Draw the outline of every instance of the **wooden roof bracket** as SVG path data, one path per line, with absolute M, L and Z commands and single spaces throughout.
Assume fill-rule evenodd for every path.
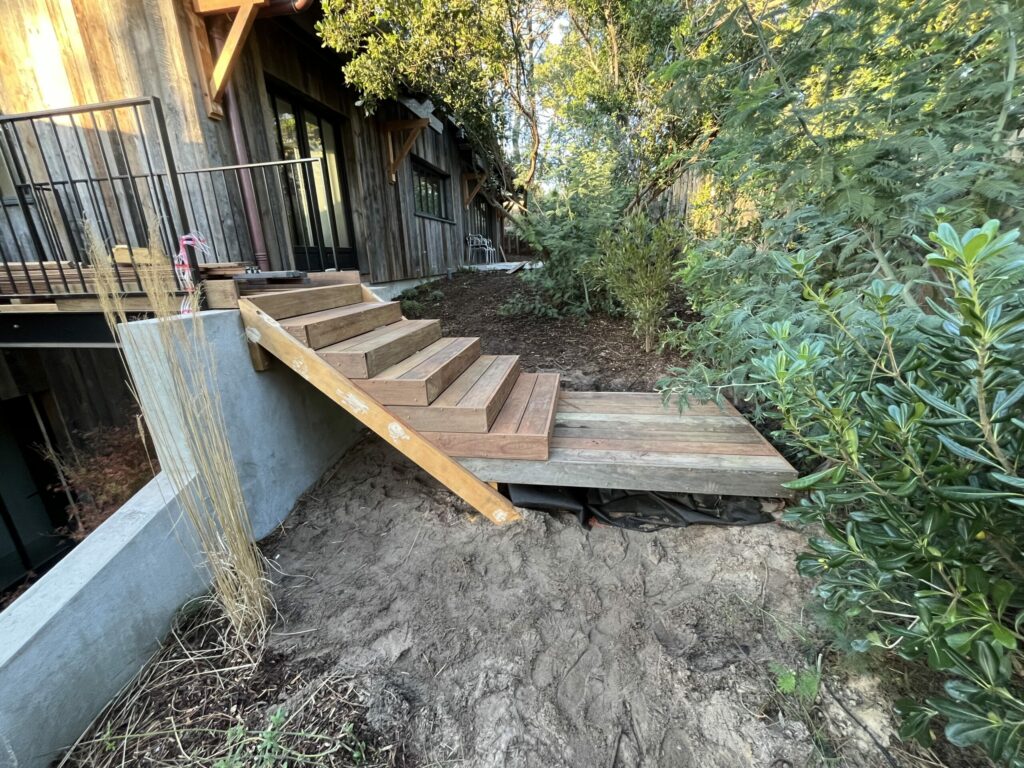
M 220 54 L 214 65 L 209 84 L 209 89 L 212 101 L 217 103 L 221 101 L 231 75 L 236 65 L 260 7 L 265 4 L 268 0 L 245 0 L 239 6 Z
M 397 181 L 397 170 L 414 145 L 416 140 L 430 121 L 426 117 L 417 119 L 389 121 L 380 124 L 379 130 L 386 135 L 388 165 L 387 169 L 389 182 L 394 185 Z M 394 142 L 395 135 L 408 132 L 402 144 L 396 154 Z
M 462 182 L 463 204 L 464 208 L 468 209 L 471 203 L 482 187 L 488 176 L 486 172 L 481 173 L 462 173 Z M 469 185 L 474 181 L 477 183 L 471 189 Z
M 190 24 L 189 30 L 194 52 L 200 65 L 204 103 L 210 117 L 216 119 L 223 118 L 222 99 L 232 73 L 238 61 L 254 22 L 260 10 L 269 4 L 269 0 L 190 0 L 186 0 L 185 5 Z M 204 16 L 235 13 L 219 56 L 215 58 L 212 50 Z

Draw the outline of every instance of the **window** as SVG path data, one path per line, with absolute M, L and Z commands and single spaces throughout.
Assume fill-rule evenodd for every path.
M 415 213 L 445 220 L 449 219 L 448 182 L 448 177 L 428 167 L 422 163 L 414 161 L 412 166 L 413 174 L 413 189 Z
M 310 271 L 318 271 L 329 267 L 354 269 L 357 265 L 354 248 L 348 189 L 344 172 L 344 160 L 340 139 L 343 125 L 341 117 L 325 106 L 303 98 L 284 86 L 268 80 L 268 90 L 272 106 L 278 149 L 282 160 L 291 161 L 312 158 L 320 163 L 287 165 L 282 171 L 293 243 L 294 268 Z M 319 247 L 322 242 L 329 258 L 324 259 Z

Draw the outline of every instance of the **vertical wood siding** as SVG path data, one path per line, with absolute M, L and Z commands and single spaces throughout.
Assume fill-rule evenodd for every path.
M 0 112 L 14 113 L 149 95 L 161 97 L 176 162 L 181 171 L 236 163 L 226 123 L 208 118 L 202 98 L 202 78 L 189 35 L 191 21 L 183 0 L 3 0 L 0 4 Z M 464 263 L 469 214 L 462 204 L 461 179 L 464 163 L 453 126 L 446 121 L 443 134 L 425 128 L 411 153 L 447 173 L 450 223 L 415 215 L 411 159 L 400 165 L 395 185 L 388 181 L 386 136 L 378 130 L 381 121 L 411 118 L 411 113 L 399 104 L 384 104 L 370 117 L 356 103 L 355 93 L 344 85 L 340 58 L 323 50 L 294 21 L 285 18 L 258 20 L 233 76 L 252 162 L 279 159 L 265 77 L 270 75 L 342 115 L 341 138 L 353 224 L 353 238 L 361 270 L 377 282 L 444 274 Z M 290 245 L 284 232 L 284 200 L 260 199 L 260 211 L 273 265 L 286 267 Z M 498 228 L 491 213 L 491 238 Z

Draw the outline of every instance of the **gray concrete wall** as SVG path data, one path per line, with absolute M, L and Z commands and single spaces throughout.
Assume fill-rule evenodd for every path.
M 45 768 L 59 750 L 71 744 L 158 648 L 181 604 L 207 590 L 208 582 L 186 519 L 180 515 L 171 481 L 163 472 L 0 615 L 0 768 Z M 219 390 L 227 434 L 256 536 L 262 539 L 284 520 L 298 499 L 362 434 L 357 422 L 282 364 L 260 374 L 252 369 L 237 311 L 217 311 L 203 314 L 205 333 L 214 353 L 209 381 Z M 140 321 L 121 329 L 130 370 L 145 366 L 159 374 L 138 390 L 145 412 L 163 427 L 154 437 L 158 452 L 170 450 L 168 441 L 181 440 L 180 393 L 174 392 L 166 365 L 167 352 L 155 347 L 156 321 Z M 192 318 L 176 320 L 191 325 Z
M 203 331 L 213 353 L 211 383 L 220 394 L 221 407 L 229 441 L 256 537 L 263 538 L 281 523 L 299 497 L 352 445 L 362 429 L 358 422 L 285 365 L 275 364 L 268 372 L 255 372 L 251 365 L 239 312 L 232 310 L 203 312 Z M 183 394 L 172 390 L 169 373 L 162 373 L 154 386 L 151 377 L 136 377 L 136 385 L 158 454 L 165 466 L 170 444 L 182 445 L 180 406 Z M 121 331 L 128 368 L 167 371 L 169 356 L 160 344 L 156 319 L 126 324 Z M 180 319 L 187 326 L 193 322 L 189 317 Z
M 0 767 L 41 768 L 49 764 L 56 751 L 74 742 L 99 711 L 135 674 L 161 643 L 179 606 L 206 590 L 207 578 L 188 526 L 178 524 L 180 514 L 170 482 L 160 474 L 0 615 Z

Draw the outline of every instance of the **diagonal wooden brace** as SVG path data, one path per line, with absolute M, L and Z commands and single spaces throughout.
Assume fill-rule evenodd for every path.
M 282 328 L 278 322 L 247 299 L 240 298 L 239 308 L 246 330 L 247 339 L 267 350 L 382 438 L 494 523 L 503 525 L 521 517 L 510 501 L 424 438 L 421 434 L 386 409 L 316 353 Z
M 266 4 L 267 0 L 243 0 L 239 4 L 236 0 L 237 10 L 221 52 L 213 66 L 208 88 L 211 100 L 215 102 L 220 102 L 233 71 L 238 62 L 243 47 L 258 13 L 261 7 Z

